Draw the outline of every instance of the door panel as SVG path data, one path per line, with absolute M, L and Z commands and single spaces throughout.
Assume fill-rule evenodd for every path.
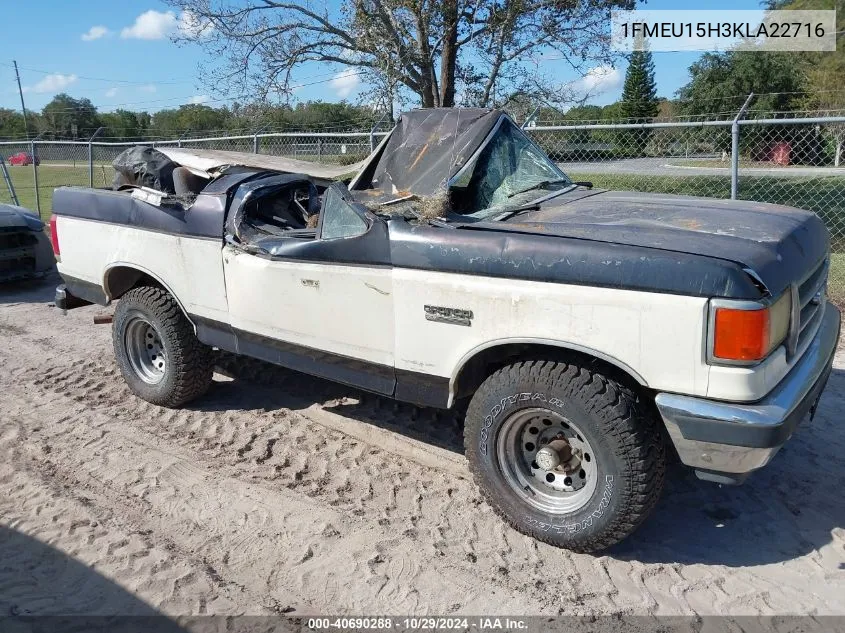
M 224 248 L 224 267 L 231 325 L 237 329 L 294 344 L 393 367 L 393 339 L 392 271 L 389 267 L 361 266 L 273 259 L 246 253 L 230 245 Z
M 331 227 L 324 238 L 295 231 L 250 231 L 245 243 L 240 243 L 239 226 L 227 227 L 227 244 L 222 252 L 230 321 L 241 352 L 377 392 L 392 394 L 395 386 L 392 269 L 389 264 L 389 241 L 385 222 L 351 200 L 344 186 L 336 182 L 325 193 L 316 234 L 321 236 L 324 223 Z M 250 208 L 239 209 L 234 217 L 249 223 Z

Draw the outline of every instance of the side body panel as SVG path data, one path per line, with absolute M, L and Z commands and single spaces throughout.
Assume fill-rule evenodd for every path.
M 60 273 L 104 288 L 108 300 L 108 289 L 104 283 L 108 269 L 114 266 L 124 265 L 140 269 L 158 279 L 169 288 L 188 313 L 224 322 L 229 320 L 221 257 L 222 239 L 190 237 L 127 226 L 58 215 L 57 228 L 62 254 L 58 269 Z
M 399 268 L 262 259 L 240 253 L 232 257 L 242 263 L 227 270 L 228 284 L 224 278 L 223 249 L 221 240 L 163 233 L 151 230 L 59 215 L 57 221 L 62 253 L 59 272 L 103 289 L 108 268 L 121 264 L 145 270 L 170 289 L 189 315 L 234 328 L 257 338 L 284 341 L 301 349 L 325 351 L 306 371 L 357 384 L 333 371 L 322 371 L 331 356 L 340 357 L 348 372 L 374 375 L 373 390 L 390 393 L 392 367 L 396 368 L 396 397 L 421 402 L 446 402 L 446 396 L 433 393 L 444 390 L 469 358 L 488 347 L 506 343 L 543 343 L 582 350 L 616 363 L 652 389 L 733 401 L 755 401 L 773 389 L 788 369 L 781 349 L 757 368 L 709 367 L 704 360 L 706 298 L 689 296 Z M 471 326 L 426 319 L 426 307 L 472 311 Z M 226 292 L 240 308 L 230 313 Z M 241 352 L 256 356 L 255 349 L 244 345 Z M 285 365 L 285 355 L 272 357 Z
M 474 354 L 492 345 L 506 343 L 541 343 L 577 349 L 602 357 L 627 370 L 654 389 L 704 395 L 707 391 L 709 367 L 704 362 L 703 337 L 707 300 L 702 298 L 591 287 L 494 278 L 396 268 L 394 274 L 396 329 L 396 369 L 430 374 L 454 380 L 460 367 Z M 428 319 L 426 305 L 431 318 L 432 309 L 460 310 L 472 312 L 469 326 Z
M 394 267 L 538 282 L 545 282 L 707 298 L 718 297 L 756 300 L 762 297 L 761 290 L 739 264 L 706 256 L 597 240 L 553 235 L 552 227 L 524 232 L 503 222 L 466 224 L 454 229 L 409 223 L 401 219 L 394 219 L 389 222 L 391 261 Z
M 227 187 L 232 188 L 240 179 L 249 178 L 254 174 L 240 174 L 224 177 L 204 190 L 189 207 L 178 204 L 164 204 L 156 206 L 134 198 L 127 192 L 71 187 L 61 187 L 54 190 L 53 208 L 56 215 L 133 227 L 175 235 L 221 239 L 223 235 L 223 223 L 227 200 Z
M 759 367 L 709 367 L 704 360 L 705 298 L 395 268 L 276 261 L 227 252 L 226 258 L 239 260 L 239 266 L 228 268 L 228 289 L 224 278 L 222 244 L 216 240 L 180 236 L 101 222 L 57 216 L 62 253 L 59 272 L 102 288 L 108 269 L 116 264 L 136 267 L 163 281 L 191 316 L 233 326 L 240 331 L 337 356 L 364 361 L 355 371 L 377 373 L 379 385 L 389 386 L 388 368 L 396 366 L 398 398 L 445 403 L 445 396 L 415 397 L 408 389 L 437 390 L 452 381 L 468 358 L 490 346 L 507 343 L 542 343 L 577 349 L 605 358 L 628 371 L 652 389 L 735 401 L 754 401 L 772 390 L 787 369 L 781 349 Z M 470 327 L 428 320 L 425 306 L 473 311 Z M 227 291 L 241 308 L 230 314 Z

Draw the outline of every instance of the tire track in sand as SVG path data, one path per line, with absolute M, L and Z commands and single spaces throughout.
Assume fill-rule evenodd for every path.
M 474 486 L 451 471 L 450 459 L 432 463 L 382 441 L 400 431 L 402 440 L 433 436 L 434 454 L 454 440 L 454 428 L 428 428 L 431 418 L 413 420 L 413 412 L 379 399 L 349 402 L 349 392 L 308 377 L 254 378 L 267 387 L 255 388 L 241 380 L 222 382 L 192 410 L 170 411 L 147 404 L 131 396 L 111 363 L 86 360 L 112 354 L 106 335 L 87 336 L 91 326 L 82 319 L 60 321 L 39 305 L 27 316 L 60 326 L 67 335 L 56 339 L 54 356 L 46 360 L 42 346 L 21 342 L 7 352 L 0 348 L 0 406 L 7 407 L 31 397 L 32 412 L 20 411 L 22 432 L 32 433 L 33 455 L 51 445 L 50 462 L 37 462 L 43 476 L 79 482 L 87 494 L 115 512 L 134 512 L 159 541 L 178 544 L 177 555 L 200 552 L 225 582 L 247 581 L 245 602 L 252 607 L 275 590 L 312 597 L 312 603 L 334 610 L 405 612 L 645 613 L 707 612 L 841 611 L 842 513 L 836 509 L 842 482 L 825 476 L 843 448 L 833 411 L 845 411 L 843 404 L 829 394 L 843 391 L 842 379 L 828 392 L 818 419 L 751 485 L 739 491 L 722 490 L 683 478 L 673 481 L 658 514 L 623 549 L 601 557 L 579 556 L 537 544 L 505 527 L 480 503 Z M 301 523 L 284 520 L 278 530 L 291 530 L 284 552 L 263 533 L 247 533 L 237 527 L 246 519 L 228 514 L 219 528 L 209 529 L 188 518 L 194 504 L 206 505 L 221 477 L 232 482 L 218 502 L 224 504 L 245 485 L 338 514 L 338 520 L 302 533 Z M 752 554 L 743 568 L 708 563 L 718 550 L 753 550 L 751 542 L 776 555 L 777 565 L 759 565 Z M 279 563 L 264 576 L 227 563 L 226 551 L 251 548 L 255 556 Z M 714 528 L 707 512 L 733 530 L 745 531 L 741 538 L 718 540 L 705 534 Z M 798 489 L 803 497 L 794 509 L 811 517 L 807 521 L 784 507 Z M 167 465 L 174 454 L 191 469 Z M 164 457 L 148 459 L 151 450 L 164 452 Z M 320 421 L 313 408 L 332 415 Z

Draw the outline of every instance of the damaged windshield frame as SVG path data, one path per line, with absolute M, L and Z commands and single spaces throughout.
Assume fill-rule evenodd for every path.
M 509 195 L 507 199 L 541 188 L 558 185 L 568 185 L 541 195 L 533 199 L 490 207 L 470 212 L 454 212 L 450 215 L 457 217 L 484 219 L 492 219 L 502 215 L 507 215 L 514 210 L 525 208 L 567 192 L 577 187 L 567 175 L 554 163 L 537 143 L 532 139 L 507 115 L 503 114 L 480 144 L 463 165 L 447 182 L 447 189 L 457 188 L 455 183 L 477 168 L 479 158 L 500 131 L 503 125 L 508 124 L 526 140 L 531 147 L 544 158 L 547 164 L 559 177 L 555 179 L 546 178 Z

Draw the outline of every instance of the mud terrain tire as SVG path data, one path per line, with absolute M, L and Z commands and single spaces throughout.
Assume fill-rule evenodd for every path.
M 153 404 L 173 408 L 178 407 L 204 394 L 212 382 L 213 365 L 211 349 L 198 341 L 190 323 L 173 297 L 163 289 L 155 286 L 143 286 L 132 289 L 121 297 L 114 315 L 112 335 L 116 360 L 126 382 L 133 393 Z
M 630 535 L 651 512 L 662 491 L 666 458 L 657 420 L 630 389 L 586 366 L 554 360 L 522 361 L 503 367 L 488 377 L 475 393 L 468 408 L 465 426 L 465 447 L 471 470 L 480 489 L 495 511 L 518 531 L 550 544 L 579 552 L 593 552 L 607 548 Z M 563 459 L 552 471 L 546 468 Z

